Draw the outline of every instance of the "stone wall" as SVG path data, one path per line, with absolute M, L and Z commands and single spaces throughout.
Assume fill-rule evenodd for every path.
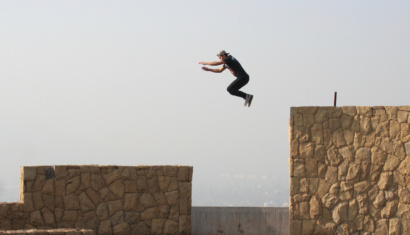
M 295 107 L 291 108 L 289 136 L 290 140 L 290 234 L 410 234 L 410 123 L 409 118 L 410 106 L 401 106 L 397 107 Z
M 20 203 L 0 203 L 0 230 L 37 229 L 74 228 L 83 229 L 92 229 L 98 234 L 191 234 L 191 197 L 193 168 L 188 166 L 139 166 L 135 167 L 119 166 L 105 166 L 88 165 L 84 166 L 43 166 L 21 167 L 21 174 Z

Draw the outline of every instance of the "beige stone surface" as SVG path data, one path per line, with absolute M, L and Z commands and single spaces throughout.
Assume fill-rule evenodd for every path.
M 191 225 L 192 167 L 186 166 L 139 166 L 135 167 L 90 165 L 92 166 L 37 166 L 21 168 L 21 203 L 0 203 L 0 229 L 15 229 L 10 231 L 18 231 L 18 229 L 32 229 L 27 234 L 58 234 L 191 234 Z M 46 169 L 54 170 L 55 178 L 46 179 Z M 55 230 L 59 228 L 86 228 L 92 230 Z M 305 205 L 305 211 L 310 206 Z M 313 115 L 308 121 L 313 119 Z
M 347 202 L 342 202 L 340 203 L 334 207 L 332 214 L 333 221 L 337 224 L 340 224 L 344 222 L 348 221 L 348 213 L 349 203 Z
M 179 229 L 179 224 L 176 222 L 171 220 L 167 220 L 164 224 L 164 227 L 163 234 L 177 234 Z
M 289 132 L 290 154 L 290 214 L 291 234 L 408 234 L 410 227 L 410 128 L 409 118 L 410 106 L 366 107 L 346 106 L 348 107 L 292 107 Z

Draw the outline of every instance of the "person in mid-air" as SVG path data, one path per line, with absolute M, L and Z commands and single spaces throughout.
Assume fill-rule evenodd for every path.
M 221 61 L 209 62 L 204 62 L 202 61 L 198 64 L 214 66 L 223 65 L 218 69 L 213 69 L 206 67 L 202 67 L 203 70 L 212 72 L 217 73 L 222 73 L 227 67 L 236 78 L 228 87 L 227 90 L 230 94 L 236 96 L 241 97 L 246 100 L 244 106 L 250 107 L 251 103 L 252 103 L 253 95 L 242 92 L 239 90 L 249 82 L 249 76 L 242 67 L 238 60 L 237 60 L 224 50 L 221 50 L 217 55 Z

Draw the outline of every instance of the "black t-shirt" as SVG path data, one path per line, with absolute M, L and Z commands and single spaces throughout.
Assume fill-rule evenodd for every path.
M 248 76 L 248 75 L 242 67 L 240 63 L 235 58 L 230 55 L 224 59 L 225 65 L 224 63 L 224 67 L 229 69 L 232 73 L 234 76 L 239 77 L 244 76 Z

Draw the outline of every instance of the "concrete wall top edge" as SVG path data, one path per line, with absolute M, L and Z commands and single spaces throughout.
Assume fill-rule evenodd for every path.
M 230 207 L 226 206 L 228 207 L 212 206 L 193 206 L 193 208 L 215 208 L 213 209 L 217 208 L 232 209 L 250 209 L 248 208 L 254 209 L 258 209 L 273 208 L 289 210 L 289 207 L 260 207 L 254 206 L 256 207 L 246 206 L 234 206 Z
M 191 207 L 194 212 L 193 214 L 199 214 L 204 213 L 210 215 L 208 216 L 213 217 L 213 215 L 218 215 L 225 213 L 243 213 L 247 214 L 252 213 L 263 213 L 275 211 L 278 212 L 285 212 L 287 215 L 289 211 L 289 207 Z

